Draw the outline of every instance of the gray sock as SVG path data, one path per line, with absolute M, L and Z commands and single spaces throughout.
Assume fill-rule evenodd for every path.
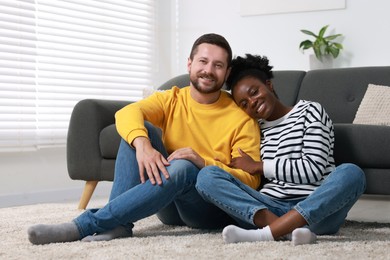
M 116 238 L 120 238 L 131 237 L 132 235 L 132 230 L 128 230 L 126 227 L 122 226 L 118 226 L 118 227 L 112 230 L 104 232 L 99 234 L 88 236 L 82 239 L 81 241 L 83 242 L 102 241 L 108 241 Z
M 37 245 L 62 242 L 69 242 L 79 240 L 81 239 L 78 229 L 75 223 L 71 222 L 67 223 L 52 225 L 48 225 L 40 224 L 32 226 L 28 229 L 28 238 L 31 243 Z

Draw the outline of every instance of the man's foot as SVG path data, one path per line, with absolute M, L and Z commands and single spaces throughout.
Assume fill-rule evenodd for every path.
M 67 223 L 52 225 L 48 225 L 40 224 L 32 226 L 28 229 L 28 238 L 31 243 L 37 245 L 62 242 L 69 242 L 79 240 L 81 238 L 77 227 L 75 223 L 71 222 Z
M 81 241 L 83 242 L 102 241 L 108 241 L 113 239 L 118 238 L 132 237 L 132 233 L 131 229 L 130 231 L 123 226 L 118 226 L 118 227 L 112 230 L 104 232 L 99 234 L 88 236 L 82 239 Z

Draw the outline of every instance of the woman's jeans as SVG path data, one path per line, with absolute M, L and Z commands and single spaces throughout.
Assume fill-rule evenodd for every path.
M 166 167 L 171 177 L 167 181 L 161 173 L 162 185 L 152 185 L 149 180 L 142 184 L 140 180 L 139 170 L 135 150 L 126 142 L 122 139 L 116 160 L 114 181 L 109 201 L 107 205 L 100 209 L 92 209 L 86 211 L 74 220 L 82 237 L 111 230 L 121 225 L 128 227 L 129 231 L 136 221 L 152 215 L 158 212 L 160 220 L 164 223 L 169 224 L 185 225 L 195 228 L 220 228 L 227 224 L 234 222 L 227 214 L 212 204 L 204 201 L 195 188 L 197 177 L 199 170 L 193 163 L 187 160 L 177 160 L 171 161 L 169 166 Z M 167 158 L 167 153 L 156 128 L 149 123 L 145 122 L 151 142 L 154 148 Z
M 247 186 L 231 175 L 219 168 L 214 166 L 205 167 L 199 172 L 196 187 L 204 199 L 214 204 L 229 214 L 244 228 L 256 228 L 253 218 L 256 212 L 263 209 L 268 209 L 276 215 L 281 216 L 293 209 L 300 213 L 307 221 L 309 229 L 318 235 L 333 234 L 337 233 L 340 227 L 343 223 L 349 211 L 364 191 L 366 186 L 365 176 L 363 171 L 354 164 L 342 164 L 335 169 L 315 191 L 310 194 L 307 198 L 293 201 L 289 200 L 278 200 L 265 195 Z

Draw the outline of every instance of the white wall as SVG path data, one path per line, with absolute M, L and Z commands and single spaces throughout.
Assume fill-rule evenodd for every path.
M 334 33 L 341 33 L 345 35 L 343 42 L 345 50 L 337 60 L 337 67 L 375 66 L 390 65 L 390 52 L 388 48 L 390 44 L 390 35 L 388 31 L 390 20 L 388 13 L 390 9 L 390 2 L 383 0 L 346 0 L 346 9 L 341 10 L 265 15 L 259 16 L 241 17 L 239 13 L 240 0 L 199 0 L 195 1 L 175 0 L 164 0 L 158 11 L 159 18 L 158 35 L 161 45 L 157 53 L 160 61 L 157 71 L 156 86 L 173 76 L 182 73 L 186 73 L 186 63 L 193 41 L 203 33 L 214 32 L 224 35 L 230 43 L 236 56 L 248 53 L 254 53 L 268 56 L 275 70 L 292 69 L 308 70 L 309 65 L 308 54 L 302 54 L 298 48 L 299 43 L 307 37 L 301 33 L 299 29 L 306 29 L 316 31 L 324 25 L 329 24 Z M 53 149 L 44 149 L 34 152 L 0 154 L 0 207 L 4 206 L 51 201 L 78 199 L 81 194 L 84 182 L 69 180 L 66 165 L 65 147 Z M 103 183 L 98 185 L 95 196 L 108 196 L 111 183 Z
M 215 32 L 225 36 L 232 46 L 234 54 L 241 55 L 248 53 L 266 55 L 270 60 L 275 70 L 293 69 L 304 70 L 309 70 L 309 52 L 302 54 L 298 47 L 300 42 L 309 37 L 300 32 L 301 29 L 306 29 L 316 32 L 323 26 L 329 24 L 328 33 L 340 33 L 344 35 L 343 44 L 345 49 L 335 61 L 335 67 L 375 66 L 390 65 L 390 52 L 388 48 L 390 44 L 390 35 L 387 30 L 390 26 L 390 19 L 388 13 L 390 9 L 390 2 L 385 0 L 346 0 L 346 9 L 337 10 L 264 15 L 242 17 L 239 13 L 240 7 L 240 0 L 198 0 L 196 1 L 178 1 L 178 48 L 179 52 L 177 65 L 173 70 L 175 74 L 186 72 L 186 63 L 193 41 L 202 34 L 210 32 Z M 293 0 L 287 1 L 293 3 Z
M 66 159 L 66 148 L 59 148 L 46 148 L 35 151 L 4 153 L 0 153 L 0 208 L 3 207 L 30 204 L 42 202 L 74 201 L 78 201 L 86 182 L 71 180 L 67 172 Z M 111 183 L 103 182 L 97 186 L 94 196 L 96 198 L 108 197 L 111 187 Z

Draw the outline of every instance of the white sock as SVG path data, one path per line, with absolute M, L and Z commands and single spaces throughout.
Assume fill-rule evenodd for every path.
M 222 236 L 225 243 L 251 242 L 260 241 L 274 241 L 270 228 L 267 226 L 262 229 L 249 230 L 243 229 L 239 227 L 233 225 L 229 225 L 223 229 Z
M 84 242 L 101 241 L 108 241 L 113 239 L 120 238 L 131 237 L 132 235 L 132 231 L 127 230 L 124 226 L 118 226 L 118 227 L 112 230 L 101 233 L 100 234 L 92 235 L 85 237 L 80 241 Z
M 310 229 L 306 228 L 296 228 L 292 233 L 292 243 L 294 246 L 299 245 L 307 244 L 311 244 L 316 242 L 316 234 L 310 231 Z

